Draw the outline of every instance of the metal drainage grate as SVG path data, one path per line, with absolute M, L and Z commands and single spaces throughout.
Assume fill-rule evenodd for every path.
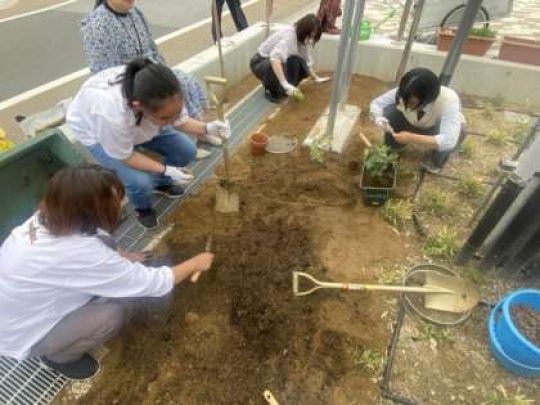
M 0 403 L 6 405 L 49 404 L 64 386 L 68 380 L 65 377 L 50 369 L 35 358 L 29 359 L 21 362 L 5 357 L 0 357 Z
M 34 358 L 19 362 L 13 359 L 0 356 L 0 405 L 38 405 L 51 403 L 55 397 L 68 382 L 66 378 L 52 370 L 38 360 Z M 258 88 L 241 101 L 228 115 L 232 129 L 232 135 L 230 141 L 230 146 L 233 150 L 247 135 L 259 123 L 274 110 L 275 106 L 265 100 L 262 89 Z M 153 203 L 161 221 L 177 205 L 191 194 L 207 180 L 222 157 L 222 151 L 218 148 L 214 148 L 213 154 L 209 157 L 190 166 L 196 177 L 186 190 L 182 198 L 174 200 L 158 196 Z M 136 250 L 144 248 L 153 238 L 161 233 L 163 229 L 151 231 L 142 227 L 133 215 L 133 208 L 128 206 L 123 220 L 113 234 L 120 248 L 128 250 Z

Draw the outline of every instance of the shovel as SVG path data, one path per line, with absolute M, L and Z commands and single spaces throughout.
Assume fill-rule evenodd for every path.
M 222 147 L 224 162 L 225 174 L 225 178 L 221 179 L 216 191 L 216 211 L 223 213 L 239 212 L 239 197 L 237 193 L 231 191 L 232 184 L 230 180 L 230 162 L 228 144 L 228 139 L 222 139 Z M 227 82 L 226 78 L 209 76 L 204 78 L 207 86 L 209 96 L 216 109 L 218 119 L 224 121 L 223 99 L 218 98 L 212 90 L 212 85 L 226 86 Z
M 479 300 L 479 293 L 473 284 L 465 280 L 455 276 L 441 274 L 436 272 L 425 272 L 425 282 L 423 286 L 385 285 L 373 284 L 344 283 L 332 282 L 323 282 L 316 279 L 307 273 L 299 272 L 293 272 L 293 292 L 295 296 L 306 296 L 320 289 L 339 289 L 347 291 L 379 291 L 412 293 L 425 294 L 424 305 L 426 308 L 455 313 L 462 313 L 470 310 L 475 307 Z M 312 288 L 301 291 L 299 289 L 300 279 L 307 280 L 313 284 Z

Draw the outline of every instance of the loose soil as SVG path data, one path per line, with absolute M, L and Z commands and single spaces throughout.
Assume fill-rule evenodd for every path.
M 518 329 L 531 343 L 540 348 L 540 313 L 530 306 L 524 305 L 514 305 L 511 309 L 512 320 Z
M 157 250 L 175 263 L 203 251 L 208 235 L 213 235 L 216 258 L 212 269 L 195 285 L 183 283 L 168 300 L 169 309 L 147 310 L 155 301 L 147 303 L 144 311 L 138 310 L 121 338 L 116 340 L 104 362 L 104 370 L 80 403 L 225 404 L 262 404 L 262 392 L 268 388 L 282 404 L 355 404 L 376 403 L 379 397 L 375 373 L 363 370 L 361 357 L 365 349 L 383 354 L 388 337 L 385 309 L 381 303 L 390 298 L 382 294 L 357 293 L 349 295 L 339 291 L 320 291 L 308 297 L 294 298 L 292 292 L 292 271 L 306 271 L 322 280 L 345 281 L 376 281 L 381 266 L 392 266 L 405 255 L 407 243 L 380 219 L 375 209 L 363 206 L 360 199 L 358 166 L 350 170 L 349 162 L 362 156 L 363 146 L 355 136 L 342 159 L 329 155 L 323 164 L 310 162 L 309 151 L 301 147 L 287 155 L 266 155 L 255 158 L 249 155 L 249 145 L 243 145 L 233 159 L 233 182 L 241 198 L 241 212 L 237 215 L 226 215 L 213 212 L 216 178 L 210 181 L 170 217 L 175 229 Z M 261 129 L 269 135 L 290 134 L 302 141 L 327 105 L 331 86 L 309 84 L 304 88 L 306 100 L 300 103 L 288 103 Z M 384 84 L 376 80 L 354 77 L 350 100 L 366 111 L 370 99 L 384 90 Z M 373 137 L 378 134 L 372 127 L 363 132 Z
M 396 297 L 378 293 L 347 293 L 325 289 L 303 298 L 292 297 L 291 271 L 305 271 L 324 281 L 396 282 L 412 265 L 433 260 L 422 255 L 423 238 L 418 236 L 412 224 L 398 230 L 383 222 L 377 210 L 362 205 L 359 187 L 364 145 L 354 136 L 341 157 L 328 155 L 322 165 L 310 161 L 308 151 L 300 147 L 288 155 L 250 156 L 247 143 L 233 156 L 233 182 L 241 198 L 241 212 L 235 216 L 214 213 L 216 178 L 211 180 L 172 215 L 173 231 L 157 250 L 174 263 L 204 250 L 208 235 L 213 234 L 216 259 L 212 269 L 196 284 L 184 283 L 166 300 L 151 300 L 139 306 L 123 336 L 112 343 L 102 371 L 79 404 L 263 404 L 262 392 L 268 388 L 282 404 L 373 404 L 382 402 L 378 387 L 381 377 L 381 368 L 369 373 L 362 355 L 366 350 L 384 355 L 396 311 Z M 427 325 L 414 317 L 406 316 L 398 346 L 390 389 L 399 394 L 425 404 L 459 403 L 472 404 L 506 403 L 519 394 L 530 399 L 540 398 L 540 386 L 529 380 L 515 377 L 500 368 L 490 354 L 486 326 L 490 308 L 483 306 L 474 310 L 470 319 L 460 327 L 447 330 Z M 461 194 L 457 181 L 428 175 L 415 201 L 415 212 L 428 235 L 445 226 L 455 231 L 459 245 L 470 231 L 466 224 L 480 200 Z M 328 103 L 331 84 L 307 85 L 303 89 L 306 101 L 281 105 L 279 113 L 264 123 L 262 130 L 269 135 L 293 135 L 302 141 Z M 456 153 L 443 172 L 458 177 L 468 173 L 485 182 L 492 181 L 498 158 L 512 155 L 516 144 L 491 145 L 484 136 L 470 136 L 476 148 L 472 157 Z M 349 102 L 359 105 L 363 111 L 355 132 L 360 129 L 373 142 L 381 142 L 382 135 L 369 121 L 367 114 L 370 99 L 386 90 L 384 83 L 363 77 L 353 77 Z M 532 281 L 511 279 L 498 273 L 482 274 L 470 267 L 461 269 L 448 265 L 478 283 L 485 301 L 494 302 L 510 290 L 521 287 L 538 288 Z M 396 195 L 410 199 L 423 151 L 408 147 L 401 152 Z M 485 133 L 499 122 L 476 108 L 464 111 L 478 132 Z M 448 207 L 443 213 L 431 213 L 424 197 L 433 190 L 448 196 Z M 504 401 L 499 400 L 501 391 L 508 393 Z M 68 394 L 64 403 L 73 403 Z

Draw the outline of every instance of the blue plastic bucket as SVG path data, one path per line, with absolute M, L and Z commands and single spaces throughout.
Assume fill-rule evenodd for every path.
M 523 304 L 540 311 L 540 291 L 529 289 L 527 290 L 519 290 L 510 294 L 503 298 L 491 312 L 488 325 L 490 340 L 490 346 L 494 356 L 504 368 L 514 373 L 528 377 L 540 376 L 540 348 L 535 345 L 522 335 L 512 320 L 511 313 L 511 307 L 515 305 Z

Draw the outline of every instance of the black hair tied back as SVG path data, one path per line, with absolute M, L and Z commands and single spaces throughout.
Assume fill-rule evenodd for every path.
M 405 74 L 400 81 L 397 94 L 396 95 L 396 102 L 399 102 L 401 98 L 406 105 L 412 95 L 413 96 L 419 99 L 420 103 L 419 107 L 421 108 L 436 100 L 440 93 L 440 82 L 438 78 L 431 70 L 424 68 L 414 68 Z
M 122 77 L 122 84 L 123 92 L 129 106 L 131 106 L 134 101 L 138 101 L 148 108 L 155 111 L 162 105 L 164 101 L 173 96 L 177 95 L 181 96 L 180 84 L 176 76 L 172 70 L 166 66 L 153 62 L 147 58 L 136 58 L 126 65 L 126 70 Z

